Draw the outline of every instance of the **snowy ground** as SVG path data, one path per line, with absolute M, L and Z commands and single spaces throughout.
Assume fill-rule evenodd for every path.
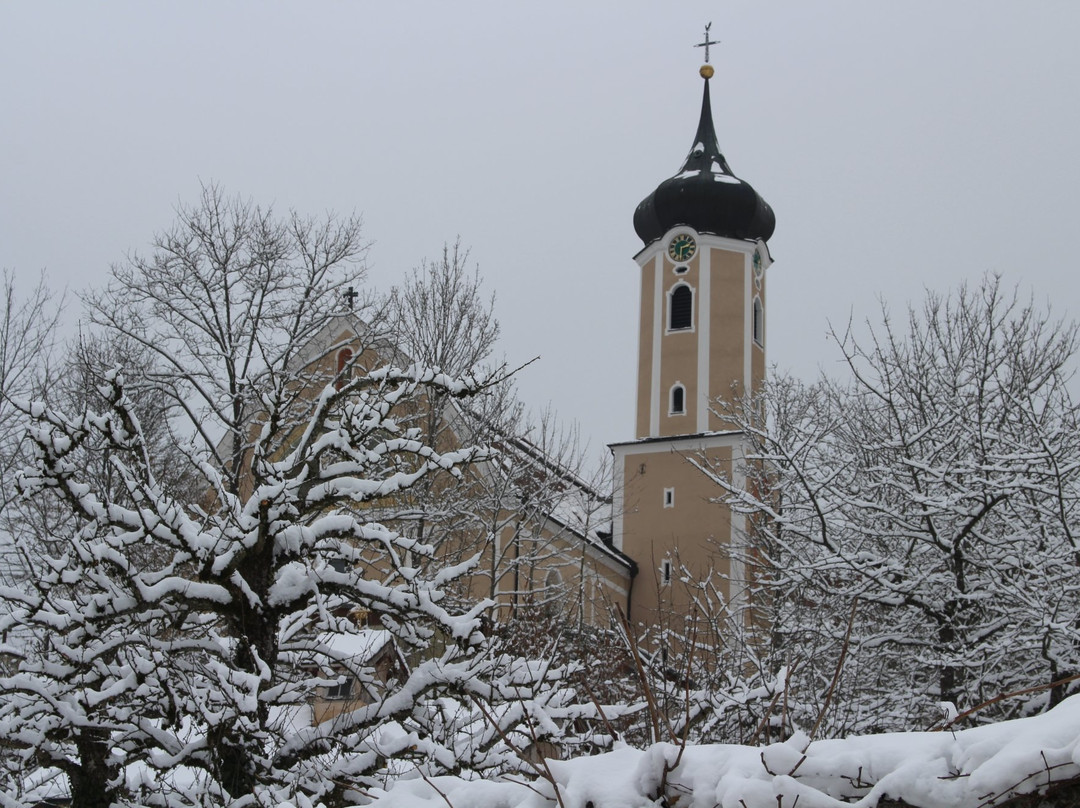
M 896 733 L 808 743 L 801 733 L 784 743 L 761 748 L 727 745 L 688 747 L 679 759 L 679 748 L 662 743 L 643 751 L 624 747 L 598 757 L 548 762 L 560 797 L 548 781 L 532 783 L 468 781 L 447 777 L 400 781 L 388 791 L 375 794 L 375 808 L 624 808 L 656 804 L 661 795 L 678 808 L 793 808 L 820 808 L 844 805 L 873 806 L 886 796 L 922 808 L 993 805 L 1014 794 L 1027 793 L 1080 775 L 1080 696 L 1074 696 L 1044 715 L 959 731 Z M 664 767 L 672 769 L 664 782 Z

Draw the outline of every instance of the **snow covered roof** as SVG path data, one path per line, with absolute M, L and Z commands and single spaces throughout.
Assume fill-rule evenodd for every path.
M 523 475 L 524 468 L 536 480 L 559 487 L 559 496 L 552 500 L 550 509 L 544 514 L 545 518 L 629 570 L 635 566 L 635 561 L 610 544 L 611 526 L 611 496 L 600 492 L 573 470 L 567 467 L 525 437 L 506 433 L 486 420 L 482 427 L 495 433 L 494 448 L 498 450 L 500 456 L 489 465 L 495 473 Z M 451 404 L 457 417 L 467 430 L 470 422 L 481 418 L 478 414 L 469 410 L 460 401 L 452 400 Z
M 642 444 L 672 442 L 676 441 L 681 442 L 699 440 L 710 438 L 733 436 L 743 434 L 742 430 L 727 430 L 723 431 L 707 431 L 684 435 L 666 436 L 653 436 L 608 444 L 609 448 L 612 448 Z
M 387 645 L 393 643 L 393 635 L 388 631 L 381 629 L 361 629 L 354 633 L 327 632 L 319 635 L 319 642 L 326 647 L 337 657 L 355 659 L 361 662 L 368 662 L 378 654 Z

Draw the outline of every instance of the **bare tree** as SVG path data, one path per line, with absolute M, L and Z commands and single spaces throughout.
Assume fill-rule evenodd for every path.
M 733 506 L 754 516 L 754 542 L 767 556 L 766 598 L 773 601 L 776 641 L 804 659 L 805 692 L 825 693 L 843 644 L 850 650 L 829 721 L 833 732 L 920 726 L 931 722 L 936 700 L 967 708 L 999 693 L 1057 679 L 1080 666 L 1080 599 L 1076 526 L 1080 510 L 1080 411 L 1069 390 L 1078 342 L 1077 329 L 1003 289 L 996 277 L 945 298 L 932 294 L 898 326 L 885 311 L 864 340 L 849 330 L 835 335 L 850 376 L 847 381 L 822 380 L 809 386 L 782 379 L 768 386 L 769 430 L 755 424 L 750 412 L 735 415 L 756 446 L 747 469 L 757 482 L 740 491 L 723 473 L 707 467 Z M 859 602 L 851 631 L 845 626 L 854 599 Z M 1018 709 L 1003 702 L 997 713 Z
M 449 488 L 432 481 L 436 488 L 415 487 L 402 505 L 412 506 L 413 531 L 420 537 L 441 536 L 441 557 L 463 559 L 479 553 L 483 562 L 474 575 L 487 578 L 483 591 L 473 581 L 470 594 L 500 599 L 502 619 L 515 617 L 521 608 L 531 616 L 558 611 L 572 603 L 580 620 L 585 614 L 583 581 L 588 580 L 586 557 L 609 522 L 610 500 L 604 495 L 606 470 L 588 472 L 588 451 L 575 428 L 562 424 L 550 410 L 533 416 L 518 400 L 510 377 L 463 404 L 434 398 L 418 417 L 426 433 L 437 437 L 438 445 L 447 447 L 464 438 L 496 448 L 497 456 Z M 494 312 L 495 297 L 484 292 L 478 269 L 468 270 L 469 251 L 458 242 L 444 247 L 440 260 L 422 262 L 390 296 L 386 306 L 389 341 L 411 360 L 453 374 L 503 371 L 504 363 L 491 367 L 500 327 Z
M 303 421 L 310 387 L 326 381 L 307 373 L 305 351 L 333 315 L 349 315 L 346 293 L 358 286 L 364 275 L 363 259 L 368 245 L 361 238 L 359 217 L 312 219 L 293 212 L 282 218 L 248 201 L 226 197 L 219 187 L 205 186 L 198 206 L 178 208 L 178 224 L 155 238 L 151 256 L 134 255 L 112 268 L 112 281 L 106 290 L 87 295 L 88 316 L 93 324 L 144 348 L 155 360 L 155 372 L 142 383 L 156 385 L 217 467 L 226 470 L 224 485 L 231 494 L 239 491 L 245 472 L 244 459 L 254 442 L 253 426 L 274 411 L 277 418 L 290 417 Z
M 471 373 L 491 360 L 500 331 L 499 321 L 494 316 L 495 294 L 484 295 L 478 267 L 468 272 L 469 249 L 462 247 L 459 239 L 452 245 L 444 245 L 441 260 L 425 260 L 409 274 L 402 286 L 393 290 L 389 298 L 390 320 L 394 343 L 415 361 L 452 375 Z
M 208 187 L 195 208 L 181 208 L 179 224 L 156 239 L 153 253 L 114 267 L 111 286 L 87 298 L 91 319 L 128 373 L 105 365 L 88 345 L 82 366 L 98 391 L 70 413 L 47 402 L 26 403 L 35 460 L 20 481 L 26 497 L 63 513 L 56 548 L 34 579 L 1 591 L 11 608 L 0 620 L 0 635 L 29 630 L 35 642 L 0 646 L 19 669 L 0 680 L 0 734 L 5 792 L 16 807 L 40 801 L 49 774 L 67 782 L 73 805 L 123 804 L 193 806 L 273 804 L 296 800 L 342 804 L 405 758 L 431 774 L 470 768 L 477 773 L 511 768 L 530 726 L 552 727 L 547 711 L 573 717 L 552 666 L 521 663 L 504 654 L 488 654 L 481 621 L 492 602 L 455 600 L 446 594 L 473 569 L 476 559 L 447 560 L 440 521 L 418 535 L 399 530 L 412 490 L 445 491 L 493 454 L 464 433 L 449 447 L 423 428 L 431 402 L 444 402 L 439 416 L 500 380 L 458 379 L 415 362 L 387 362 L 379 328 L 366 328 L 350 305 L 364 254 L 357 220 L 315 222 L 293 214 L 283 219 Z M 366 637 L 355 616 L 360 612 L 375 630 L 388 632 L 414 664 L 380 696 L 319 725 L 304 716 L 319 688 L 376 681 L 368 660 L 346 650 Z M 444 718 L 448 712 L 492 717 L 492 728 L 479 738 Z M 370 338 L 347 375 L 336 366 L 337 347 Z M 197 478 L 194 498 L 186 475 L 170 476 L 184 464 Z M 416 507 L 426 516 L 432 506 L 422 497 Z
M 54 298 L 43 276 L 23 299 L 18 295 L 13 275 L 5 271 L 2 279 L 3 309 L 0 321 L 0 582 L 9 584 L 27 575 L 29 571 L 21 554 L 26 544 L 22 528 L 22 515 L 16 512 L 15 472 L 27 461 L 24 418 L 15 403 L 41 394 L 47 385 L 56 337 L 56 328 L 63 302 Z

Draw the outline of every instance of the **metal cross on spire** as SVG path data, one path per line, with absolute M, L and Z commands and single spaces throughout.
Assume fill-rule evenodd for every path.
M 704 41 L 701 43 L 695 44 L 695 47 L 705 47 L 705 63 L 709 64 L 709 46 L 715 44 L 720 44 L 719 40 L 714 41 L 709 39 L 709 32 L 712 24 L 710 21 L 705 27 L 705 32 Z

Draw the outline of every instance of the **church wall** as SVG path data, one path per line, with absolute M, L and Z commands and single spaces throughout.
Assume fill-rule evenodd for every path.
M 687 264 L 688 271 L 678 276 L 674 271 L 675 265 L 665 257 L 663 261 L 663 295 L 661 311 L 662 323 L 661 333 L 662 359 L 659 390 L 660 426 L 659 435 L 665 437 L 696 432 L 698 401 L 698 335 L 702 322 L 700 261 L 697 256 Z M 668 333 L 667 324 L 669 294 L 674 287 L 681 284 L 688 284 L 694 291 L 692 320 L 693 328 Z M 685 388 L 685 413 L 680 415 L 670 414 L 670 389 L 678 382 Z
M 622 460 L 625 489 L 623 532 L 624 549 L 639 563 L 640 571 L 633 588 L 633 617 L 635 621 L 645 620 L 660 607 L 686 609 L 686 593 L 676 584 L 679 566 L 685 566 L 699 580 L 712 569 L 725 576 L 730 572 L 729 562 L 723 549 L 729 545 L 731 537 L 731 518 L 728 508 L 709 501 L 720 494 L 715 484 L 688 462 L 686 454 L 697 456 L 698 450 L 690 445 L 679 452 L 662 444 L 653 451 L 648 443 L 629 448 Z M 725 472 L 731 472 L 731 446 L 714 446 L 703 451 L 712 463 Z M 665 557 L 673 562 L 673 582 L 665 586 L 660 579 Z M 665 489 L 673 489 L 673 503 L 665 508 Z
M 760 393 L 766 373 L 766 361 L 767 329 L 768 325 L 764 278 L 762 278 L 760 284 L 756 284 L 754 294 L 761 300 L 763 316 L 763 339 L 761 345 L 754 344 L 752 348 L 752 391 L 755 395 Z
M 747 317 L 746 257 L 743 253 L 714 249 L 712 253 L 713 281 L 710 291 L 710 304 L 713 327 L 710 337 L 710 371 L 711 387 L 710 402 L 720 398 L 731 400 L 733 393 L 744 394 L 746 346 L 749 325 Z M 709 430 L 731 429 L 731 424 L 714 414 L 709 415 Z M 734 388 L 733 382 L 739 382 Z
M 636 437 L 646 437 L 649 433 L 653 355 L 654 309 L 655 299 L 655 276 L 658 259 L 651 259 L 643 266 L 641 272 L 641 300 L 639 324 L 638 369 L 636 422 Z
M 548 520 L 537 530 L 520 530 L 512 523 L 503 530 L 500 540 L 501 563 L 497 571 L 497 620 L 507 620 L 515 615 L 542 618 L 554 629 L 562 619 L 577 620 L 581 609 L 588 624 L 607 625 L 609 609 L 616 604 L 626 609 L 627 581 L 626 567 L 600 548 L 584 544 L 578 536 L 553 520 Z M 478 597 L 487 597 L 491 593 L 476 591 Z M 484 559 L 490 571 L 491 553 Z M 519 561 L 516 579 L 513 561 Z M 490 578 L 486 573 L 482 580 L 487 586 Z

